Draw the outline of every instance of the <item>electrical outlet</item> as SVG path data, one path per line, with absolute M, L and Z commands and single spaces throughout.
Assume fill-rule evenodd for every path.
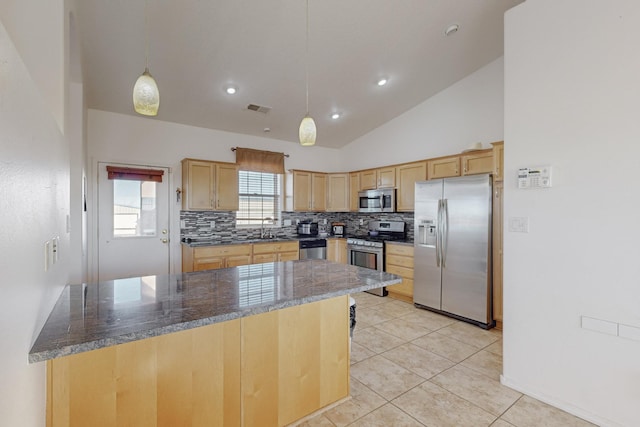
M 509 232 L 514 232 L 529 233 L 529 217 L 509 217 L 509 226 L 508 228 Z
M 360 226 L 364 225 L 364 220 L 362 219 L 359 220 L 359 225 L 362 225 Z
M 185 227 L 186 229 L 186 220 L 180 220 L 180 228 L 184 229 Z
M 292 223 L 291 219 L 286 219 L 284 220 L 283 221 L 283 226 L 291 226 L 292 224 Z
M 215 228 L 216 224 L 216 221 L 210 221 L 210 227 L 211 229 Z
M 52 244 L 51 248 L 52 254 L 51 260 L 51 264 L 55 264 L 58 260 L 59 252 L 59 237 L 56 237 L 51 240 Z

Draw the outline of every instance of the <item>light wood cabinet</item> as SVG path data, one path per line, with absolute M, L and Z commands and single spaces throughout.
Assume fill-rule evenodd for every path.
M 397 166 L 397 180 L 398 185 L 396 198 L 397 211 L 414 211 L 415 207 L 415 183 L 419 181 L 423 181 L 427 179 L 427 162 L 424 161 Z
M 346 212 L 350 210 L 349 185 L 349 174 L 345 173 L 333 173 L 327 175 L 327 211 L 334 212 Z
M 386 168 L 381 168 L 377 170 L 377 188 L 396 188 L 396 167 L 384 167 Z
M 347 255 L 347 240 L 343 238 L 331 238 L 327 240 L 327 260 L 336 262 L 344 264 L 348 264 Z
M 371 170 L 360 171 L 360 186 L 359 190 L 361 191 L 375 189 L 377 188 L 377 171 L 373 169 Z
M 493 149 L 493 159 L 494 169 L 493 167 L 494 182 L 499 181 L 503 181 L 504 171 L 504 141 L 492 143 Z
M 229 211 L 238 210 L 239 206 L 238 193 L 238 170 L 236 164 L 192 159 L 183 159 L 182 164 L 182 210 L 222 210 Z
M 252 264 L 252 244 L 241 244 L 239 245 L 225 245 L 215 246 L 193 247 L 183 246 L 182 251 L 182 271 L 186 272 L 207 270 L 232 267 L 242 265 Z
M 360 191 L 382 188 L 395 188 L 396 184 L 396 166 L 391 167 L 387 167 L 376 169 L 365 170 L 360 172 Z
M 496 327 L 502 330 L 503 322 L 503 182 L 494 182 L 493 209 L 493 250 L 492 254 L 493 262 L 493 316 L 496 322 Z
M 346 295 L 330 299 L 153 337 L 58 358 L 47 361 L 47 427 L 98 426 L 234 426 L 277 426 L 288 425 L 322 408 L 347 397 L 349 393 L 349 303 Z
M 287 174 L 286 191 L 286 210 L 302 212 L 303 211 L 326 211 L 326 191 L 327 181 L 326 174 L 307 171 L 293 170 Z
M 494 169 L 493 150 L 489 148 L 488 150 L 474 151 L 476 152 L 461 155 L 462 171 L 462 175 L 469 175 L 485 173 L 493 173 Z
M 253 244 L 253 253 L 252 264 L 257 264 L 269 262 L 290 261 L 299 259 L 299 242 L 295 241 L 287 241 L 283 242 L 257 243 Z
M 385 271 L 389 273 L 396 274 L 402 277 L 402 283 L 389 286 L 387 288 L 390 297 L 410 302 L 413 302 L 414 257 L 414 250 L 413 246 L 400 244 L 387 243 L 385 247 Z
M 427 162 L 428 172 L 427 170 L 428 179 L 436 179 L 440 178 L 460 176 L 460 156 L 451 156 L 429 160 Z
M 360 190 L 360 173 L 355 172 L 349 174 L 349 197 L 350 201 L 349 206 L 351 212 L 358 212 L 359 208 L 359 196 L 358 194 Z

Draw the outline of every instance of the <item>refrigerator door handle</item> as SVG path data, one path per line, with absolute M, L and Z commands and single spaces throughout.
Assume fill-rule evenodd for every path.
M 442 267 L 446 269 L 446 259 L 448 242 L 449 230 L 449 223 L 448 204 L 447 199 L 442 199 L 442 225 L 441 247 L 441 251 Z
M 441 227 L 442 221 L 441 223 L 442 211 L 442 201 L 440 198 L 438 201 L 437 219 L 436 230 L 436 241 L 435 245 L 436 259 L 436 264 L 439 268 L 441 264 L 441 255 L 440 251 L 441 245 Z

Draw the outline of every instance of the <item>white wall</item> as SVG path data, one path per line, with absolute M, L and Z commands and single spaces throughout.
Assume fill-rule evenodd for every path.
M 638 426 L 640 418 L 640 342 L 586 330 L 580 328 L 580 316 L 584 315 L 640 327 L 640 220 L 640 193 L 635 176 L 640 155 L 640 57 L 637 44 L 640 39 L 640 4 L 635 0 L 530 0 L 507 12 L 505 28 L 505 217 L 529 217 L 531 226 L 528 234 L 504 232 L 504 383 L 602 425 Z M 516 168 L 537 165 L 553 165 L 553 188 L 544 190 L 516 190 Z
M 31 345 L 66 282 L 69 258 L 69 236 L 66 231 L 66 216 L 69 212 L 69 170 L 68 145 L 61 133 L 47 101 L 39 92 L 39 88 L 27 70 L 3 23 L 0 27 L 0 205 L 0 253 L 2 269 L 0 311 L 0 424 L 4 426 L 45 426 L 45 363 L 29 365 L 27 359 Z M 57 236 L 61 237 L 60 259 L 48 272 L 44 272 L 44 242 Z
M 0 4 L 0 16 L 8 33 L 16 47 L 44 101 L 56 120 L 60 129 L 64 131 L 64 97 L 65 85 L 64 26 L 65 22 L 64 11 L 65 0 L 2 0 Z
M 125 115 L 90 109 L 88 115 L 88 154 L 92 168 L 96 168 L 97 162 L 109 162 L 171 167 L 172 171 L 169 178 L 172 205 L 171 218 L 171 243 L 170 250 L 172 262 L 171 271 L 181 271 L 181 262 L 179 238 L 179 213 L 181 205 L 175 201 L 174 190 L 181 186 L 181 161 L 183 157 L 230 162 L 235 162 L 235 153 L 231 151 L 231 147 L 241 147 L 283 152 L 291 156 L 285 159 L 285 169 L 301 169 L 327 171 L 339 171 L 341 166 L 340 150 L 316 146 L 312 147 L 303 147 L 299 144 L 184 125 L 142 117 Z M 95 274 L 97 263 L 95 246 L 97 243 L 95 233 L 97 221 L 97 207 L 94 196 L 97 192 L 97 173 L 93 170 L 89 173 L 90 181 L 89 203 L 92 208 L 88 228 L 93 231 L 90 237 L 89 251 L 93 254 L 90 260 L 90 269 Z
M 357 139 L 341 150 L 341 156 L 350 170 L 388 165 L 458 153 L 477 142 L 482 142 L 486 148 L 490 147 L 489 143 L 503 140 L 503 59 L 499 58 L 403 114 Z

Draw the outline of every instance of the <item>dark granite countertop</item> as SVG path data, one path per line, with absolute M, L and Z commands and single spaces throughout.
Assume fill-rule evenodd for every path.
M 169 275 L 153 276 L 107 281 L 95 284 L 67 285 L 42 329 L 29 354 L 29 362 L 33 363 L 64 356 L 257 314 L 399 283 L 400 277 L 392 274 L 323 260 L 301 260 L 296 261 L 256 264 L 224 269 Z
M 276 237 L 269 239 L 259 239 L 231 240 L 201 239 L 194 239 L 186 241 L 181 241 L 181 244 L 186 246 L 195 247 L 229 245 L 251 244 L 262 243 L 270 243 L 288 241 L 313 240 L 322 239 L 328 239 L 341 236 L 335 236 L 329 235 L 325 237 L 311 236 Z

